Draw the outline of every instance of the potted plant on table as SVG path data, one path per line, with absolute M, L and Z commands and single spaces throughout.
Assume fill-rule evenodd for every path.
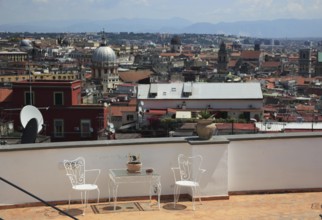
M 130 173 L 136 173 L 141 171 L 142 163 L 140 160 L 140 154 L 137 155 L 133 154 L 129 154 L 128 156 L 127 171 Z

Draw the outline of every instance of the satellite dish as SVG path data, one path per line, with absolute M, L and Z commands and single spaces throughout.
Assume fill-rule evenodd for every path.
M 30 120 L 34 118 L 37 120 L 37 124 L 38 128 L 37 131 L 38 133 L 42 130 L 43 126 L 42 127 L 44 120 L 43 122 L 43 117 L 40 111 L 35 106 L 29 105 L 25 105 L 27 106 L 24 106 L 20 113 L 20 120 L 23 127 L 26 128 L 27 124 Z
M 36 118 L 33 118 L 29 120 L 23 131 L 23 133 L 21 139 L 21 144 L 34 143 L 35 143 L 38 131 L 37 133 L 37 131 L 39 126 Z

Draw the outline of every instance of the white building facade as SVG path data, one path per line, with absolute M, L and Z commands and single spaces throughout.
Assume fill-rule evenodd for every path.
M 156 111 L 164 111 L 166 115 L 171 108 L 172 112 L 181 111 L 191 112 L 192 117 L 201 111 L 206 109 L 214 114 L 216 118 L 234 119 L 243 118 L 247 120 L 254 118 L 258 120 L 262 119 L 263 105 L 263 97 L 261 88 L 259 83 L 194 83 L 191 82 L 187 83 L 152 84 L 138 85 L 138 103 L 145 103 L 141 107 L 145 114 L 152 114 Z

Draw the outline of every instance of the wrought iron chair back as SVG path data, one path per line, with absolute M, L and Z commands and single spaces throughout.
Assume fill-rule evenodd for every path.
M 77 185 L 85 184 L 86 183 L 85 178 L 85 160 L 83 157 L 79 157 L 76 159 L 71 161 L 67 160 L 64 160 L 64 164 L 66 171 L 67 174 L 66 175 L 68 176 L 71 183 L 73 187 Z
M 191 181 L 198 182 L 200 177 L 200 173 L 202 161 L 203 160 L 201 155 L 194 156 L 190 157 L 188 157 L 182 154 L 181 153 L 178 157 L 178 164 L 180 171 L 180 179 L 183 181 Z
M 206 170 L 201 168 L 203 157 L 200 155 L 193 156 L 189 157 L 182 154 L 181 153 L 178 157 L 178 167 L 176 167 L 172 168 L 172 169 L 174 176 L 175 181 L 174 196 L 174 206 L 175 206 L 179 199 L 180 195 L 180 188 L 183 187 L 190 187 L 192 191 L 193 210 L 195 210 L 195 198 L 198 197 L 201 204 L 200 186 L 200 182 L 201 174 L 203 174 Z
M 97 190 L 97 204 L 99 201 L 100 191 L 98 186 L 96 183 L 100 174 L 101 170 L 100 169 L 96 169 L 86 170 L 85 167 L 85 160 L 83 157 L 79 157 L 73 160 L 64 160 L 64 166 L 66 171 L 66 175 L 67 175 L 71 183 L 73 191 L 74 190 L 76 190 L 81 192 L 81 201 L 84 206 L 83 215 L 85 215 L 85 209 L 87 206 L 88 200 L 87 195 L 87 191 Z M 93 183 L 87 183 L 85 178 L 87 172 L 96 172 L 96 177 Z M 69 206 L 70 204 L 70 196 L 69 194 Z

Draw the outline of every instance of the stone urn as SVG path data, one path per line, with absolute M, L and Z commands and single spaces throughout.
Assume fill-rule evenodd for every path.
M 196 126 L 196 131 L 200 139 L 204 140 L 208 140 L 211 139 L 216 129 L 216 124 L 212 122 L 214 121 L 211 119 L 199 119 Z

